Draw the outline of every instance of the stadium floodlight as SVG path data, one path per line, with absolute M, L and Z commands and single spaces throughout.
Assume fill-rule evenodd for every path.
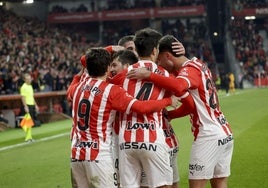
M 245 19 L 248 20 L 253 20 L 257 18 L 254 16 L 245 16 Z
M 34 0 L 27 0 L 23 1 L 23 4 L 30 4 L 34 3 Z

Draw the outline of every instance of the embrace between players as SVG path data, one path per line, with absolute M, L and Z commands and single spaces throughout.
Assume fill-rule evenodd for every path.
M 71 135 L 71 168 L 72 186 L 79 188 L 98 187 L 102 188 L 123 187 L 129 188 L 148 187 L 174 188 L 179 186 L 179 176 L 177 164 L 178 141 L 170 123 L 171 119 L 187 116 L 191 119 L 192 131 L 194 138 L 189 163 L 189 188 L 205 188 L 208 180 L 213 188 L 227 188 L 227 179 L 230 174 L 230 166 L 233 148 L 233 136 L 227 120 L 220 109 L 217 95 L 217 91 L 210 72 L 205 63 L 196 58 L 188 59 L 185 55 L 185 50 L 183 46 L 177 39 L 170 35 L 162 36 L 157 30 L 146 28 L 137 31 L 134 36 L 128 36 L 121 39 L 118 44 L 125 47 L 109 46 L 105 48 L 90 48 L 81 59 L 82 69 L 74 78 L 67 92 L 67 96 L 72 105 L 72 117 L 73 121 Z M 166 106 L 173 106 L 173 110 L 166 111 Z

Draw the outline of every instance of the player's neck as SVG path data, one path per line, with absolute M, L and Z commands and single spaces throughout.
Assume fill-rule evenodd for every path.
M 151 57 L 139 57 L 139 60 L 146 60 L 153 61 L 153 58 Z
M 101 80 L 106 81 L 107 77 L 105 74 L 104 76 L 92 77 L 99 80 Z

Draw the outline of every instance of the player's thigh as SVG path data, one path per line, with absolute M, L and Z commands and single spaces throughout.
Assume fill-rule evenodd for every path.
M 117 181 L 118 185 L 120 181 L 119 168 L 119 150 L 118 135 L 114 135 L 113 137 L 112 148 L 113 160 L 115 171 L 114 177 Z
M 149 188 L 150 187 L 157 187 L 165 185 L 172 185 L 173 181 L 173 172 L 170 157 L 169 151 L 169 147 L 165 144 L 155 144 L 155 150 L 147 150 L 145 151 L 141 154 L 139 156 L 141 160 L 144 172 L 145 172 Z
M 142 168 L 141 164 L 137 156 L 138 155 L 136 150 L 130 149 L 126 149 L 128 150 L 120 150 L 119 153 L 119 166 L 120 182 L 120 186 L 124 188 L 128 188 L 127 187 L 131 188 L 140 187 L 141 178 Z
M 219 149 L 218 144 L 218 140 L 216 139 L 211 140 L 197 139 L 197 140 L 193 142 L 191 152 L 189 166 L 189 179 L 196 179 L 194 180 L 203 179 L 211 179 L 213 176 L 215 166 L 217 163 L 217 159 L 220 147 Z
M 192 147 L 189 168 L 189 179 L 210 179 L 215 177 L 216 176 L 220 177 L 221 176 L 225 174 L 228 175 L 230 166 L 230 161 L 232 153 L 229 151 L 232 151 L 232 136 L 221 136 L 221 137 L 211 140 L 204 140 L 200 139 L 194 142 L 193 141 Z M 228 159 L 226 159 L 226 156 L 228 156 Z M 220 165 L 224 164 L 224 166 Z
M 178 162 L 178 154 L 179 148 L 177 147 L 173 149 L 170 151 L 171 167 L 172 165 L 173 175 L 173 184 L 177 182 L 179 182 L 180 178 L 179 177 Z M 175 185 L 174 187 L 176 187 Z
M 218 159 L 213 176 L 213 178 L 221 178 L 228 177 L 231 173 L 231 163 L 233 152 L 233 147 L 234 141 L 232 140 L 228 142 L 221 146 L 221 150 L 222 148 L 220 155 L 219 154 Z
M 83 163 L 79 161 L 74 161 L 76 162 L 71 162 L 71 173 L 72 187 L 75 188 L 82 188 L 89 187 L 89 181 L 87 177 L 87 174 L 84 167 Z
M 75 162 L 71 163 L 72 170 L 79 188 L 82 187 L 87 184 L 90 187 L 116 187 L 117 183 L 114 177 L 115 172 L 112 159 L 106 159 L 108 160 L 95 161 L 91 161 Z

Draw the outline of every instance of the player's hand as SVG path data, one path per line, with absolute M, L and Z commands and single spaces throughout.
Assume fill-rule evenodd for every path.
M 185 49 L 183 45 L 182 46 L 182 42 L 181 44 L 178 40 L 178 42 L 173 42 L 172 45 L 172 51 L 176 53 L 178 55 L 185 55 Z
M 171 105 L 175 110 L 178 106 L 179 102 L 179 98 L 174 95 L 172 95 L 171 97 L 172 103 Z
M 141 67 L 143 68 L 135 68 L 131 70 L 127 73 L 127 78 L 132 79 L 145 79 L 150 77 L 151 71 L 150 71 L 145 67 Z

